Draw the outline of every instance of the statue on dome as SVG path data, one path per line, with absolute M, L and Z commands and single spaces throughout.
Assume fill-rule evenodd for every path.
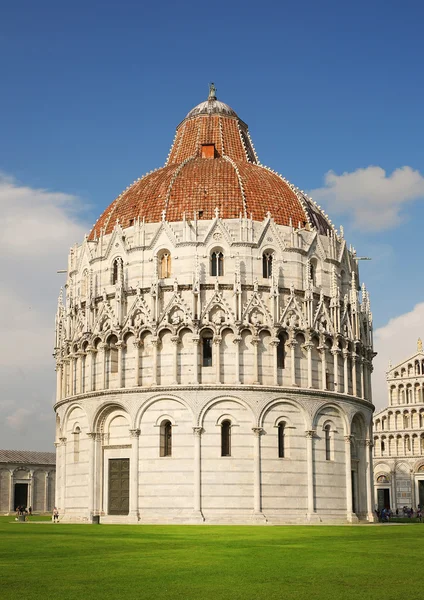
M 209 95 L 208 99 L 211 100 L 215 100 L 217 99 L 216 94 L 216 88 L 213 82 L 212 81 L 209 85 Z
M 421 339 L 422 338 L 418 338 L 417 345 L 417 351 L 421 353 L 423 352 L 423 343 Z

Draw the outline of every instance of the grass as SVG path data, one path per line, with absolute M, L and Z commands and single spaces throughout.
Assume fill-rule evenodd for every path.
M 5 600 L 70 600 L 83 599 L 116 600 L 120 599 L 163 600 L 167 599 L 196 600 L 306 599 L 310 600 L 373 599 L 398 600 L 404 596 L 411 600 L 422 598 L 422 543 L 424 527 L 411 525 L 339 526 L 244 527 L 240 526 L 182 526 L 56 525 L 46 522 L 16 523 L 9 517 L 0 517 L 0 599 Z

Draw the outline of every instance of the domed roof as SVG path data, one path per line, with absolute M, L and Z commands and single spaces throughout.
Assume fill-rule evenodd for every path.
M 102 233 L 110 233 L 118 219 L 122 228 L 132 226 L 137 218 L 143 219 L 147 222 L 182 221 L 185 217 L 206 220 L 214 219 L 218 208 L 220 217 L 226 219 L 235 219 L 243 215 L 261 222 L 269 213 L 277 224 L 308 226 L 324 234 L 332 227 L 326 217 L 310 199 L 281 176 L 260 164 L 250 138 L 247 126 L 229 106 L 217 100 L 215 87 L 211 84 L 209 98 L 192 109 L 179 126 L 165 166 L 144 176 L 127 188 L 104 212 L 93 227 L 88 239 L 93 239 Z

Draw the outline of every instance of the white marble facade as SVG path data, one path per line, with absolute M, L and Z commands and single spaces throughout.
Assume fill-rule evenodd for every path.
M 359 303 L 357 262 L 342 237 L 274 225 L 271 216 L 264 223 L 221 221 L 218 215 L 212 222 L 199 222 L 189 234 L 185 223 L 136 224 L 123 232 L 118 223 L 112 234 L 73 248 L 69 257 L 66 304 L 60 295 L 57 316 L 57 505 L 68 519 L 84 519 L 93 514 L 108 515 L 107 462 L 112 457 L 128 457 L 131 464 L 129 515 L 125 519 L 157 522 L 200 520 L 244 523 L 257 518 L 275 522 L 366 518 L 371 509 L 370 437 L 372 412 L 370 379 L 372 354 L 371 319 L 366 289 Z M 160 457 L 160 429 L 163 420 L 172 422 L 172 456 Z M 221 456 L 221 424 L 225 416 L 231 423 L 231 456 Z M 217 248 L 223 254 L 223 275 L 211 277 L 211 256 Z M 283 459 L 278 456 L 278 422 L 285 422 L 286 451 Z M 272 277 L 263 277 L 263 253 L 273 255 Z M 331 459 L 325 459 L 325 426 L 330 428 Z M 161 273 L 163 254 L 169 255 L 169 273 Z
M 424 508 L 424 356 L 422 343 L 419 338 L 416 352 L 407 359 L 394 366 L 390 365 L 387 375 L 388 399 L 388 406 L 374 415 L 374 470 L 375 506 L 401 510 L 405 506 L 416 508 L 419 504 Z

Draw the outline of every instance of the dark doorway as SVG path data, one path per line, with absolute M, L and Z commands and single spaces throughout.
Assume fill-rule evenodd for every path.
M 383 489 L 378 489 L 377 492 L 378 510 L 382 510 L 383 508 L 390 509 L 390 490 L 387 488 Z
M 418 480 L 418 489 L 419 503 L 422 509 L 424 508 L 424 480 Z
M 357 483 L 357 476 L 356 472 L 353 470 L 351 472 L 351 476 L 352 496 L 352 512 L 355 513 L 357 512 L 357 487 L 356 489 Z
M 109 491 L 108 514 L 113 515 L 128 515 L 129 511 L 129 459 L 109 459 Z
M 17 508 L 19 506 L 27 507 L 28 499 L 28 483 L 16 483 L 14 489 L 14 508 Z

